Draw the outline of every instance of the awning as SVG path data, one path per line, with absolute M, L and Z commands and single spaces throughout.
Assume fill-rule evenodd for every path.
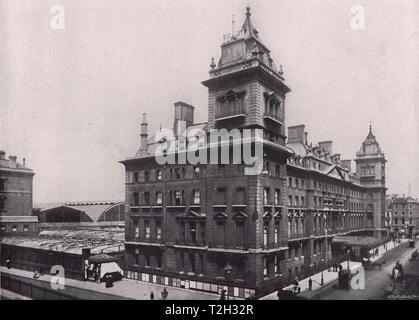
M 108 263 L 111 262 L 115 262 L 119 260 L 118 258 L 105 254 L 100 253 L 102 254 L 97 254 L 89 257 L 88 259 L 89 263 L 98 264 Z
M 123 275 L 123 271 L 122 270 L 118 265 L 117 263 L 113 262 L 110 262 L 106 263 L 102 263 L 100 269 L 100 277 L 102 278 L 108 273 L 119 273 L 122 275 Z

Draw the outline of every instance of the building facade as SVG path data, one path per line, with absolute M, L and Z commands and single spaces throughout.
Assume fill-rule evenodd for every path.
M 415 235 L 419 233 L 419 204 L 418 200 L 411 197 L 399 196 L 396 195 L 389 197 L 388 210 L 391 216 L 390 228 L 390 232 L 397 237 L 410 237 Z
M 296 276 L 301 277 L 323 269 L 334 259 L 332 252 L 333 237 L 358 234 L 381 229 L 381 220 L 385 207 L 381 202 L 381 196 L 385 193 L 384 166 L 380 167 L 373 184 L 359 172 L 366 165 L 378 165 L 386 162 L 371 130 L 356 158 L 356 170 L 352 172 L 350 160 L 341 160 L 339 154 L 332 153 L 332 142 L 328 141 L 313 145 L 308 143 L 304 125 L 290 127 L 286 136 L 285 118 L 286 96 L 290 89 L 285 83 L 282 67 L 277 69 L 268 48 L 261 40 L 251 20 L 250 8 L 247 8 L 245 22 L 237 35 L 227 37 L 221 47 L 221 57 L 217 65 L 213 58 L 210 65 L 210 78 L 202 83 L 208 88 L 208 122 L 197 124 L 193 122 L 194 106 L 181 102 L 175 103 L 174 137 L 179 138 L 178 122 L 183 121 L 189 129 L 196 128 L 209 133 L 215 130 L 262 129 L 263 167 L 259 174 L 246 175 L 246 163 L 230 161 L 226 164 L 174 164 L 158 165 L 154 152 L 167 141 L 155 142 L 148 138 L 146 115 L 141 125 L 141 148 L 134 157 L 122 161 L 126 170 L 126 202 L 125 221 L 126 225 L 125 260 L 128 278 L 218 293 L 225 288 L 229 295 L 244 298 L 263 295 L 289 284 Z M 255 149 L 258 142 L 250 138 L 250 143 Z M 376 148 L 364 147 L 373 143 Z
M 21 234 L 38 233 L 37 225 L 38 219 L 32 215 L 32 207 L 33 203 L 32 194 L 32 184 L 34 172 L 25 166 L 25 161 L 21 164 L 17 162 L 17 157 L 13 156 L 5 157 L 6 153 L 0 150 L 0 232 L 2 235 L 9 234 Z

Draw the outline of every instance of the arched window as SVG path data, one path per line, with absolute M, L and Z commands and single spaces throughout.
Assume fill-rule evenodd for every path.
M 274 243 L 277 244 L 278 244 L 279 230 L 279 228 L 277 227 L 275 227 L 274 236 Z
M 267 260 L 265 256 L 263 259 L 263 272 L 264 276 L 267 276 L 268 275 L 268 271 Z
M 263 233 L 263 245 L 266 246 L 268 245 L 268 229 L 269 228 L 265 227 Z
M 288 237 L 292 236 L 291 235 L 292 221 L 291 219 L 289 220 L 288 221 Z

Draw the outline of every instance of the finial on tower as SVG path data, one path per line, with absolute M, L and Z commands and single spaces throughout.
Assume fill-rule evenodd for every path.
M 215 60 L 214 62 L 214 57 L 212 57 L 211 60 L 210 68 L 213 69 L 216 67 Z
M 284 74 L 283 67 L 284 66 L 280 65 L 280 69 L 278 73 L 282 76 Z
M 246 16 L 251 16 L 250 10 L 250 6 L 247 6 L 246 9 L 247 13 L 246 11 Z

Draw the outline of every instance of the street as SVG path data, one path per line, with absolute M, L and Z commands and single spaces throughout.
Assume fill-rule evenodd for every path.
M 370 300 L 385 299 L 385 292 L 390 289 L 393 283 L 396 285 L 391 296 L 386 299 L 415 299 L 419 300 L 419 260 L 409 262 L 412 252 L 416 249 L 408 248 L 408 243 L 405 243 L 388 252 L 376 262 L 385 262 L 381 270 L 369 270 L 365 271 L 365 289 L 359 289 L 341 290 L 337 288 L 337 282 L 313 292 L 308 292 L 304 297 L 317 300 Z M 398 259 L 404 267 L 405 276 L 403 280 L 399 282 L 394 282 L 390 277 L 393 267 Z

